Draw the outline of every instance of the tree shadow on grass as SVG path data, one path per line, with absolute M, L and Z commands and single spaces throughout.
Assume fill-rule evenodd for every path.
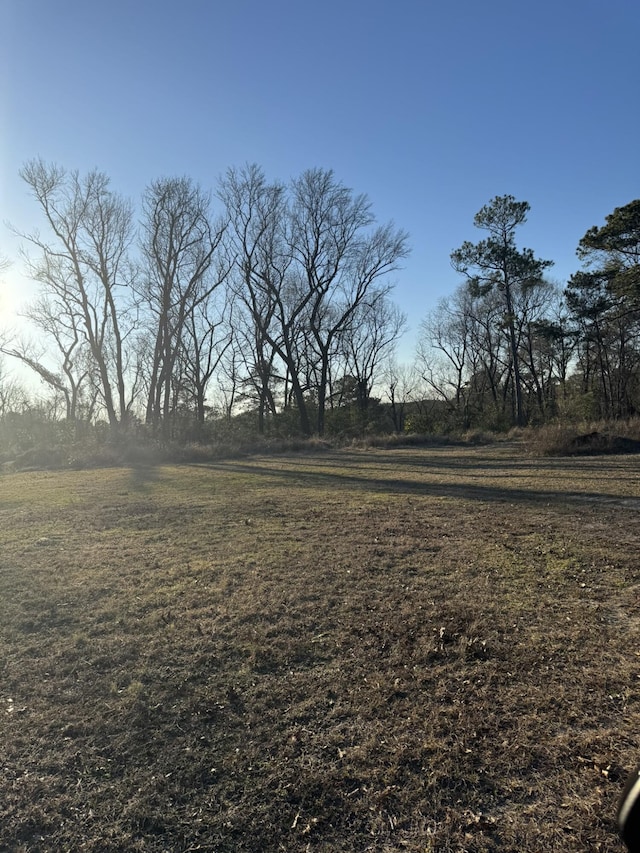
M 206 464 L 206 468 L 280 480 L 301 488 L 326 487 L 358 489 L 365 491 L 490 502 L 571 505 L 596 504 L 621 507 L 634 510 L 640 509 L 640 496 L 628 496 L 595 491 L 578 491 L 566 489 L 513 488 L 506 485 L 482 485 L 477 482 L 483 471 L 499 469 L 502 480 L 517 479 L 541 468 L 537 463 L 523 463 L 512 460 L 498 460 L 484 456 L 468 460 L 452 460 L 440 458 L 437 465 L 426 456 L 412 454 L 395 460 L 395 470 L 404 470 L 413 477 L 421 470 L 426 471 L 424 480 L 351 473 L 364 468 L 370 460 L 377 467 L 388 466 L 389 460 L 371 459 L 353 454 L 352 459 L 341 457 L 311 459 L 307 457 L 300 459 L 300 468 L 272 467 L 258 463 L 223 462 Z M 568 465 L 548 464 L 549 476 L 561 477 L 571 473 L 583 473 L 603 474 L 603 466 L 583 466 L 572 460 Z M 428 478 L 438 470 L 447 474 L 455 472 L 461 476 L 465 473 L 476 482 L 433 481 Z M 309 469 L 315 464 L 319 466 L 333 464 L 341 468 L 340 472 Z M 610 482 L 618 483 L 625 479 L 617 472 Z M 638 476 L 629 475 L 628 479 L 639 483 Z M 503 471 L 506 466 L 512 471 Z

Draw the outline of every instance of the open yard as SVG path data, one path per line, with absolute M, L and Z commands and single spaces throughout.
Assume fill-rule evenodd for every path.
M 398 449 L 264 457 L 195 466 L 6 474 L 0 480 L 0 851 L 110 852 L 121 851 L 255 851 L 438 851 L 621 851 L 614 823 L 615 804 L 627 773 L 640 759 L 640 456 L 531 460 L 515 444 L 485 448 Z

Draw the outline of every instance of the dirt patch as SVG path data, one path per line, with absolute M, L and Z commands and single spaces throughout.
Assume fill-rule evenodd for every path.
M 640 538 L 635 501 L 640 500 L 639 457 L 527 461 L 514 447 L 347 452 L 155 470 L 143 483 L 126 471 L 11 474 L 0 482 L 0 730 L 3 746 L 0 805 L 1 851 L 474 851 L 620 851 L 612 816 L 625 773 L 639 758 L 638 727 Z

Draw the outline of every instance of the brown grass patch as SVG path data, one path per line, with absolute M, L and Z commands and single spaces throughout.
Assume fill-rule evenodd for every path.
M 349 451 L 171 467 L 5 475 L 0 482 L 0 725 L 3 747 L 0 792 L 1 851 L 439 851 L 619 851 L 613 815 L 625 773 L 638 759 L 640 651 L 639 457 L 530 461 L 509 444 L 498 447 Z
M 519 431 L 518 438 L 523 439 L 529 451 L 535 455 L 546 456 L 562 456 L 640 453 L 640 419 L 635 418 L 626 421 L 596 422 L 577 424 L 568 424 L 558 423 Z

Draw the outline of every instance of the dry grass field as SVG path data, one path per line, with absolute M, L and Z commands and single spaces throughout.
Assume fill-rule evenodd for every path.
M 225 853 L 233 851 L 419 851 L 423 853 L 506 851 L 620 851 L 613 816 L 625 774 L 640 758 L 640 455 L 530 460 L 517 446 L 341 451 L 152 469 L 17 473 L 0 476 L 0 852 L 155 851 Z

